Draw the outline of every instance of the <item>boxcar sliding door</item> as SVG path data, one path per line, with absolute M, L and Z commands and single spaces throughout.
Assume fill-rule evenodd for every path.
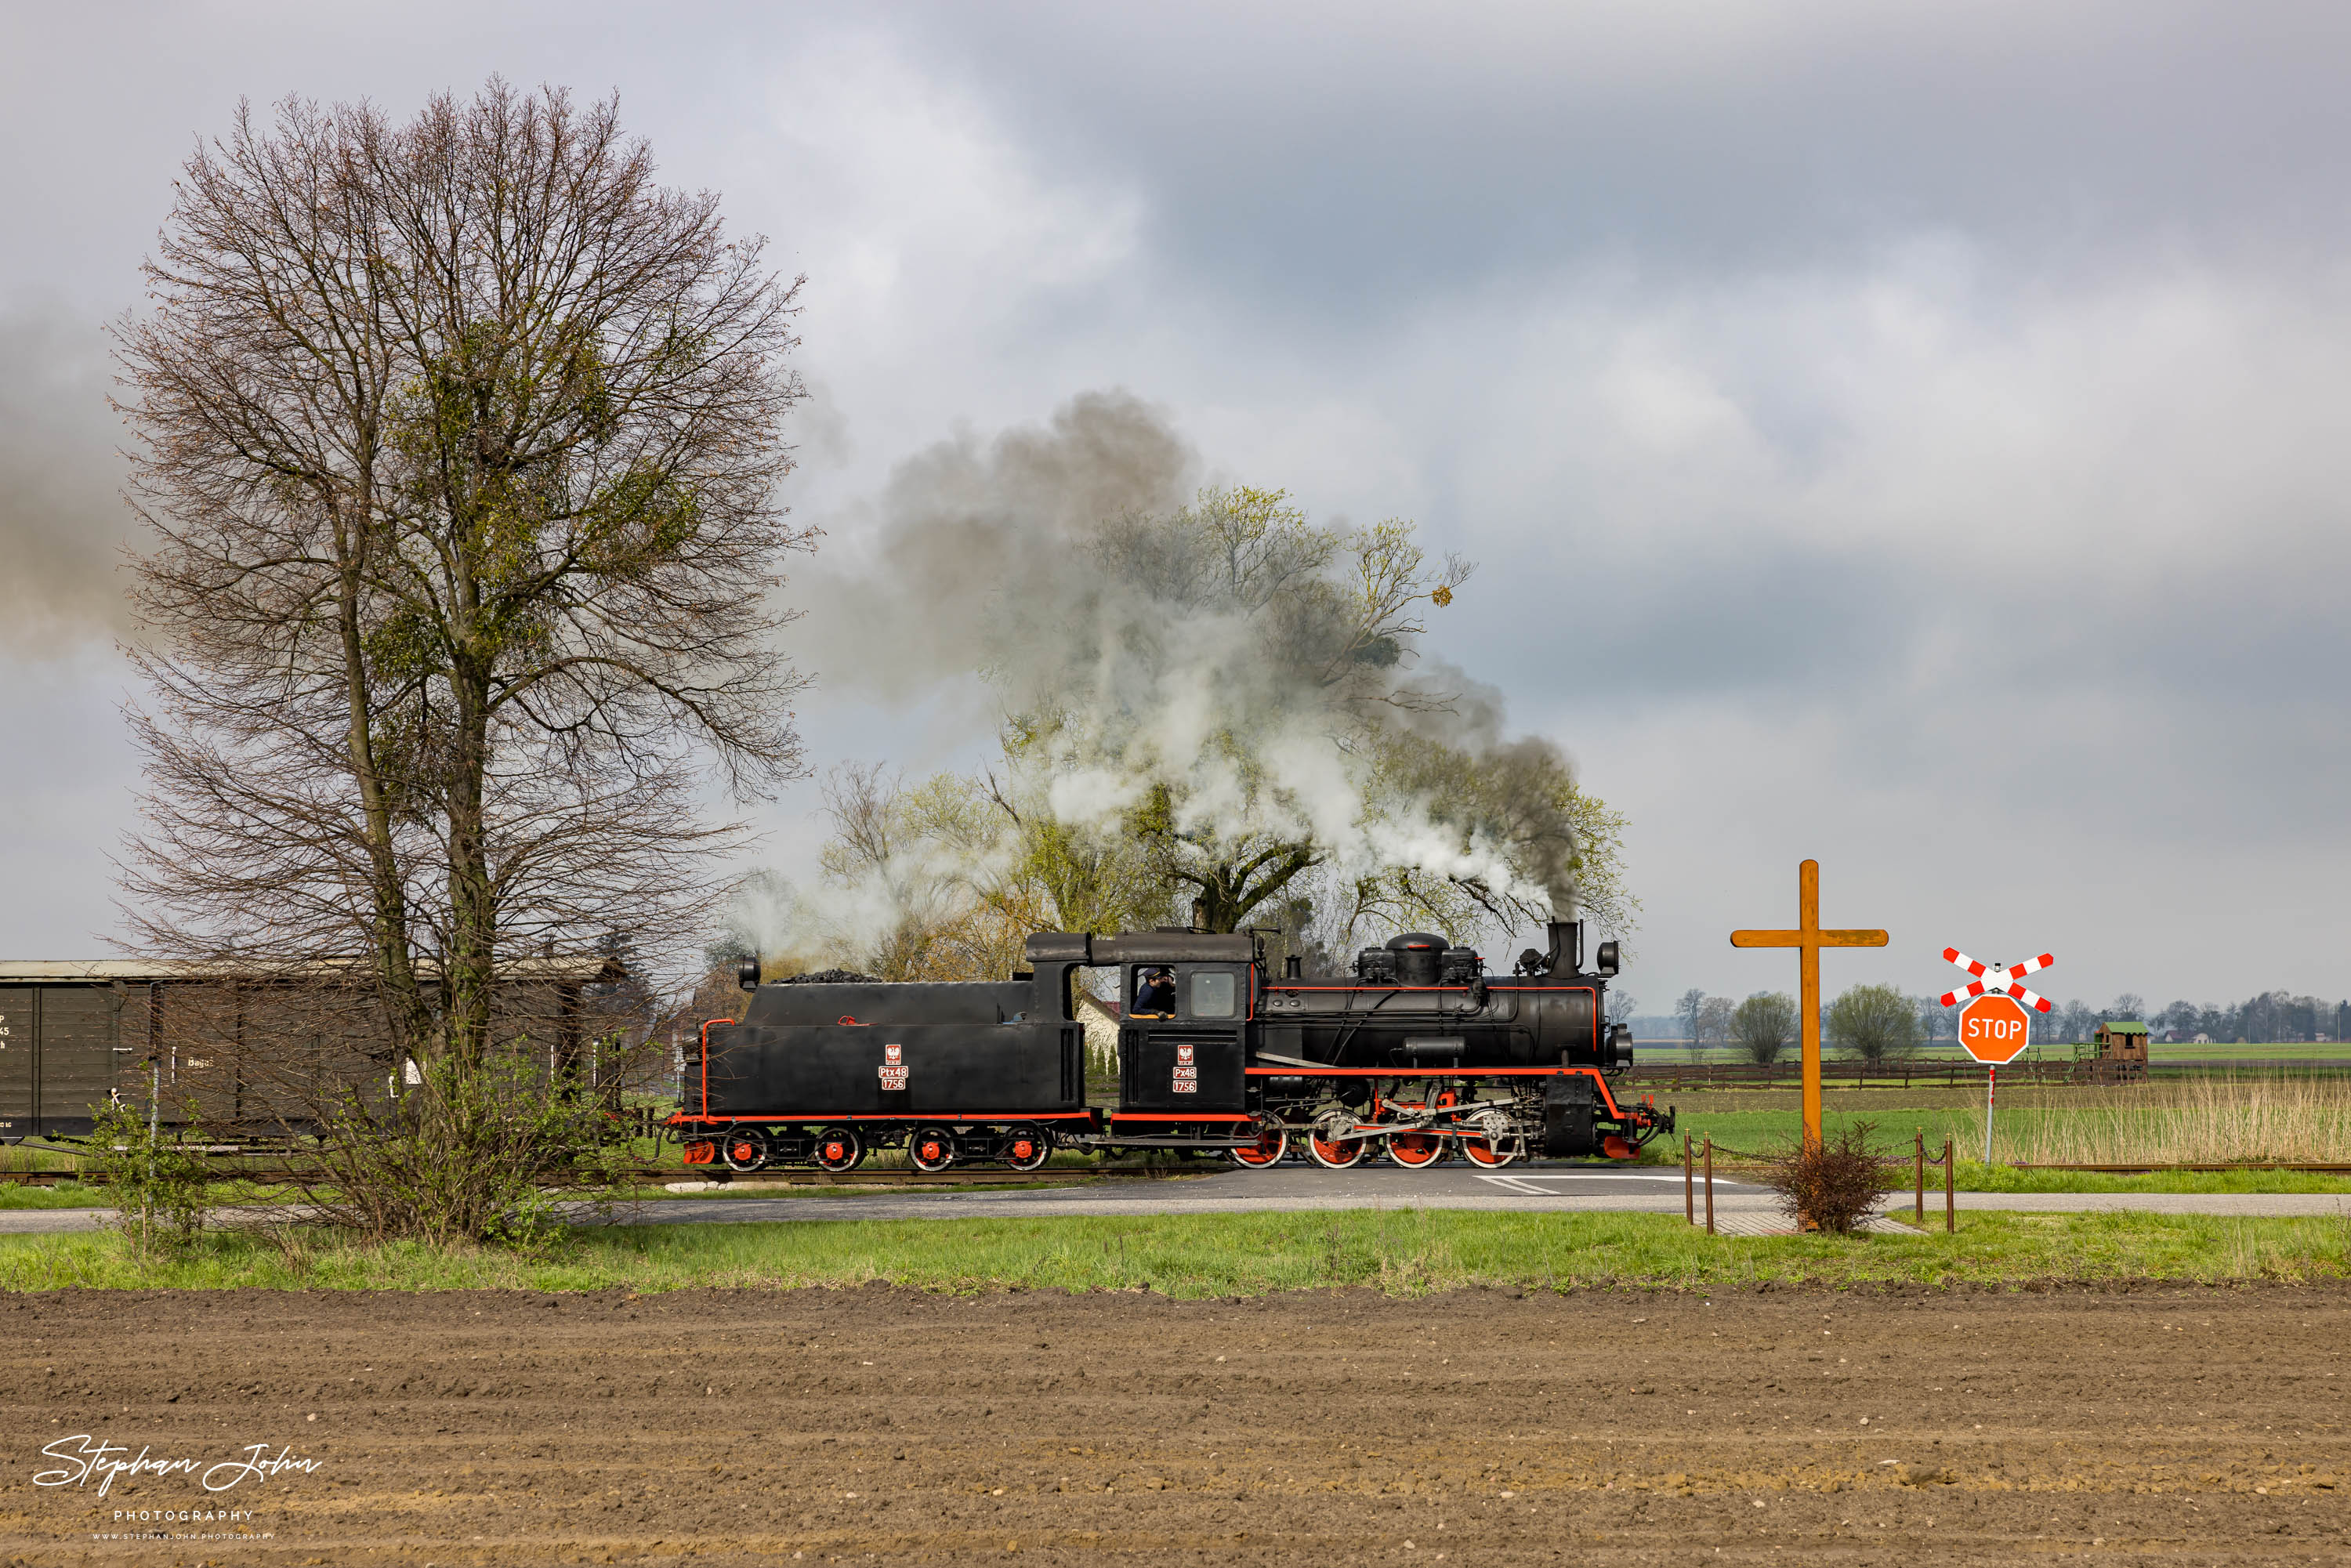
M 41 1003 L 41 1041 L 39 1089 L 41 1131 L 55 1133 L 82 1133 L 89 1131 L 94 1106 L 104 1103 L 120 1081 L 121 1065 L 144 1054 L 141 1043 L 122 1041 L 119 1026 L 123 998 L 105 984 L 45 987 Z
M 36 992 L 31 987 L 0 987 L 0 1138 L 16 1140 L 32 1133 L 37 1066 Z

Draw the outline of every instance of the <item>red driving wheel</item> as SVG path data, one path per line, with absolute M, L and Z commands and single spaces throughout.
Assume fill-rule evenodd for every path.
M 1308 1135 L 1308 1154 L 1315 1164 L 1330 1169 L 1348 1169 L 1359 1165 L 1369 1149 L 1371 1139 L 1361 1137 L 1326 1139 L 1320 1131 Z
M 1389 1134 L 1385 1140 L 1386 1155 L 1393 1163 L 1407 1168 L 1422 1168 L 1437 1164 L 1445 1154 L 1444 1140 L 1433 1134 L 1425 1133 L 1399 1133 Z
M 1287 1152 L 1287 1133 L 1279 1124 L 1267 1121 L 1259 1123 L 1256 1144 L 1228 1149 L 1228 1153 L 1235 1164 L 1249 1168 L 1261 1168 L 1278 1164 Z

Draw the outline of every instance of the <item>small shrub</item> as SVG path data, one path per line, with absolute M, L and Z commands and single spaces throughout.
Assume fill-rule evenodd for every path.
M 600 1102 L 542 1079 L 528 1040 L 475 1062 L 444 1059 L 421 1067 L 418 1082 L 388 1100 L 341 1085 L 319 1095 L 311 1164 L 303 1181 L 304 1211 L 287 1222 L 342 1228 L 378 1240 L 408 1238 L 440 1246 L 488 1241 L 528 1251 L 545 1249 L 571 1221 L 616 1199 L 630 1159 L 627 1140 Z
M 193 1243 L 204 1224 L 212 1174 L 203 1155 L 188 1145 L 191 1138 L 201 1144 L 200 1129 L 152 1129 L 147 1116 L 130 1103 L 110 1103 L 95 1112 L 92 1138 L 99 1170 L 104 1176 L 118 1213 L 117 1226 L 140 1253 L 184 1249 Z
M 1867 1147 L 1870 1124 L 1858 1121 L 1818 1144 L 1802 1144 L 1794 1152 L 1773 1160 L 1765 1179 L 1779 1194 L 1782 1208 L 1800 1225 L 1808 1220 L 1824 1232 L 1849 1234 L 1875 1211 L 1897 1185 L 1893 1167 Z

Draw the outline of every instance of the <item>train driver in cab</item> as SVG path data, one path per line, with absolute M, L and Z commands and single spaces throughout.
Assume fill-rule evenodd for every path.
M 1176 986 L 1172 969 L 1154 967 L 1138 972 L 1134 1005 L 1130 1017 L 1173 1018 L 1176 1009 Z

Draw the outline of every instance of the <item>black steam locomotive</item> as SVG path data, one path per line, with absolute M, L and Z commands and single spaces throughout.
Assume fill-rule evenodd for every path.
M 1220 1150 L 1242 1166 L 1273 1166 L 1295 1147 L 1325 1167 L 1350 1168 L 1376 1150 L 1400 1166 L 1430 1166 L 1455 1151 L 1479 1166 L 1499 1168 L 1529 1153 L 1625 1159 L 1673 1123 L 1672 1111 L 1620 1099 L 1609 1081 L 1633 1061 L 1625 1030 L 1604 1023 L 1604 992 L 1618 966 L 1615 943 L 1600 943 L 1592 972 L 1583 969 L 1580 923 L 1552 923 L 1548 951 L 1526 950 L 1509 977 L 1489 977 L 1479 954 L 1428 934 L 1405 934 L 1357 956 L 1351 977 L 1269 977 L 1257 936 L 1167 929 L 1106 936 L 1039 932 L 1026 942 L 1027 969 L 1000 983 L 760 983 L 756 960 L 743 967 L 751 998 L 744 1019 L 709 1022 L 683 1068 L 679 1112 L 669 1124 L 691 1164 L 721 1163 L 739 1172 L 788 1164 L 846 1173 L 874 1149 L 904 1146 L 910 1165 L 928 1173 L 975 1161 L 1035 1170 L 1058 1148 Z M 1084 1031 L 1074 1012 L 1073 975 L 1081 967 L 1114 967 L 1123 993 L 1116 1109 L 1086 1104 Z

